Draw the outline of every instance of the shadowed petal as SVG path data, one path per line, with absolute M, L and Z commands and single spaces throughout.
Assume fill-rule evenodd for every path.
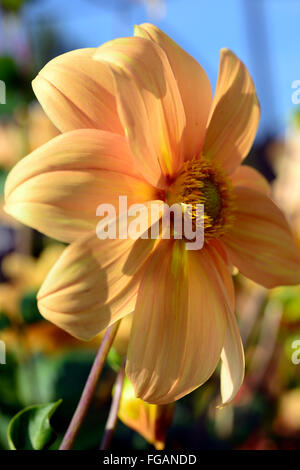
M 146 23 L 135 27 L 135 36 L 143 37 L 147 39 L 150 39 L 160 45 L 167 55 L 169 61 L 179 88 L 186 117 L 186 128 L 184 136 L 184 151 L 185 159 L 190 159 L 200 154 L 205 132 L 208 116 L 212 100 L 212 92 L 210 83 L 206 73 L 199 63 L 166 34 L 154 25 Z
M 96 224 L 100 220 L 96 216 L 96 210 L 99 204 L 110 203 L 118 210 L 119 195 L 128 195 L 128 206 L 133 203 L 149 201 L 155 195 L 155 190 L 135 173 L 132 157 L 125 138 L 108 132 L 89 129 L 72 131 L 59 136 L 41 147 L 19 162 L 8 176 L 5 188 L 6 211 L 20 221 L 50 236 L 69 243 L 82 235 L 96 228 Z
M 39 73 L 32 83 L 35 94 L 49 117 L 58 129 L 63 133 L 74 129 L 91 128 L 102 129 L 120 134 L 124 134 L 117 112 L 112 76 L 106 65 L 93 61 L 92 57 L 96 49 L 91 48 L 77 50 L 63 54 L 50 61 Z
M 141 271 L 151 252 L 155 248 L 156 241 L 149 239 L 111 239 L 99 240 L 94 232 L 93 232 L 77 240 L 68 247 L 50 271 L 38 294 L 38 306 L 42 315 L 47 319 L 74 336 L 84 340 L 89 340 L 105 328 L 134 310 L 137 292 L 141 275 Z M 149 222 L 146 217 L 145 222 Z M 152 218 L 151 223 L 155 222 Z
M 164 404 L 178 399 L 195 389 L 208 379 L 215 369 L 223 347 L 226 321 L 225 307 L 226 303 L 213 267 L 213 260 L 205 249 L 198 251 L 186 251 L 184 242 L 180 241 L 165 240 L 160 243 L 147 264 L 139 290 L 128 352 L 127 373 L 134 387 L 137 396 L 151 403 Z
M 186 122 L 184 110 L 178 88 L 171 68 L 165 53 L 158 45 L 149 40 L 142 38 L 135 37 L 114 40 L 98 48 L 94 56 L 96 60 L 107 63 L 112 71 L 114 77 L 119 114 L 139 169 L 146 179 L 156 187 L 165 187 L 168 176 L 173 176 L 179 169 L 183 161 L 183 150 L 182 137 Z
M 247 277 L 260 284 L 269 288 L 281 285 L 296 284 L 300 283 L 300 262 L 298 250 L 289 225 L 281 211 L 268 196 L 249 188 L 235 187 L 236 200 L 235 221 L 233 225 L 222 239 L 224 243 L 231 262 Z
M 234 53 L 227 49 L 221 49 L 219 72 L 216 90 L 213 102 L 203 149 L 203 153 L 220 162 L 221 164 L 230 175 L 247 155 L 253 143 L 256 133 L 259 121 L 260 111 L 259 105 L 254 85 L 245 65 L 240 61 Z
M 216 239 L 212 239 L 206 246 L 206 250 L 207 249 L 216 269 L 217 274 L 216 274 L 220 281 L 220 284 L 223 285 L 222 290 L 227 299 L 227 303 L 231 306 L 231 310 L 234 311 L 235 305 L 235 293 L 234 286 L 231 273 L 232 268 L 227 256 L 225 249 L 220 241 Z

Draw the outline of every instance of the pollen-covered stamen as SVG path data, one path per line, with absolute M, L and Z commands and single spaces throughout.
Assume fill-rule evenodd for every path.
M 176 179 L 167 192 L 167 201 L 169 205 L 176 203 L 182 204 L 183 208 L 188 204 L 193 208 L 190 212 L 194 224 L 199 224 L 199 215 L 196 211 L 196 204 L 204 204 L 204 214 L 201 220 L 204 225 L 204 236 L 206 240 L 209 239 L 222 236 L 233 222 L 233 203 L 234 199 L 231 183 L 222 169 L 203 156 L 199 158 L 195 158 L 185 163 Z

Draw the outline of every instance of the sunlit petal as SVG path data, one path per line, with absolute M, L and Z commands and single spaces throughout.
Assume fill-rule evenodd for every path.
M 132 157 L 125 138 L 105 131 L 87 129 L 68 132 L 55 138 L 26 157 L 17 164 L 11 172 L 7 180 L 5 190 L 6 205 L 4 210 L 20 221 L 50 236 L 66 242 L 72 241 L 85 233 L 96 229 L 96 225 L 99 220 L 96 216 L 96 210 L 99 205 L 105 203 L 113 204 L 117 212 L 119 205 L 119 195 L 128 195 L 128 206 L 133 203 L 147 201 L 154 198 L 154 189 L 135 172 Z
M 215 159 L 230 173 L 241 163 L 242 159 L 246 157 L 253 143 L 256 133 L 259 121 L 260 111 L 259 105 L 254 85 L 245 65 L 240 61 L 234 53 L 227 49 L 222 49 L 221 51 L 219 72 L 216 90 L 214 97 L 203 149 L 204 153 Z
M 222 403 L 225 405 L 232 401 L 242 385 L 244 377 L 245 364 L 243 347 L 240 335 L 234 314 L 230 309 L 228 312 L 227 323 L 224 346 L 221 356 L 221 360 L 222 360 L 220 376 L 221 384 L 221 391 Z
M 207 74 L 197 61 L 184 50 L 166 34 L 154 25 L 146 23 L 135 27 L 135 35 L 149 39 L 159 44 L 166 53 L 178 85 L 185 111 L 186 119 L 186 128 L 184 136 L 184 153 L 185 159 L 189 159 L 200 154 L 205 132 L 208 116 L 212 100 L 212 89 Z
M 230 176 L 231 179 L 234 186 L 241 186 L 250 188 L 268 195 L 270 194 L 270 186 L 268 182 L 263 175 L 253 168 L 249 166 L 245 165 L 240 165 Z
M 119 114 L 125 130 L 128 140 L 137 162 L 138 167 L 146 179 L 152 184 L 159 187 L 165 187 L 167 178 L 174 175 L 181 166 L 183 159 L 183 143 L 182 138 L 186 122 L 184 110 L 178 88 L 170 65 L 165 53 L 158 45 L 147 39 L 135 37 L 114 40 L 98 48 L 94 56 L 96 60 L 108 64 L 114 76 Z
M 69 131 L 74 129 L 93 128 L 124 134 L 117 112 L 111 73 L 106 65 L 92 61 L 95 48 L 86 48 L 72 51 L 59 56 L 49 62 L 39 73 L 32 84 L 35 93 L 40 103 L 49 117 L 58 129 L 63 132 Z

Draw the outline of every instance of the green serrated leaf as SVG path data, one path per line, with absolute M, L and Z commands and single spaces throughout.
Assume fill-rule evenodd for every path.
M 10 450 L 42 450 L 47 448 L 55 440 L 56 435 L 50 424 L 50 419 L 53 414 L 62 401 L 60 398 L 57 402 L 39 405 L 33 405 L 25 408 L 15 415 L 10 422 L 8 429 L 8 439 Z

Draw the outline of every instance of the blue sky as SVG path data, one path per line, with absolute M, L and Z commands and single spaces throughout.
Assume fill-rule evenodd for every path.
M 93 47 L 116 37 L 132 35 L 134 25 L 150 20 L 169 34 L 204 66 L 214 87 L 217 79 L 219 51 L 222 47 L 229 47 L 245 62 L 251 73 L 255 82 L 262 107 L 262 115 L 259 134 L 270 132 L 283 132 L 287 122 L 295 108 L 291 100 L 292 90 L 291 85 L 294 80 L 300 80 L 300 1 L 296 0 L 167 0 L 166 16 L 161 19 L 149 18 L 144 6 L 137 5 L 129 9 L 123 8 L 115 9 L 109 6 L 118 0 L 74 0 L 70 1 L 50 0 L 40 0 L 33 3 L 27 11 L 26 16 L 33 26 L 41 15 L 56 27 L 79 47 Z M 119 0 L 118 4 L 122 5 L 125 1 Z

